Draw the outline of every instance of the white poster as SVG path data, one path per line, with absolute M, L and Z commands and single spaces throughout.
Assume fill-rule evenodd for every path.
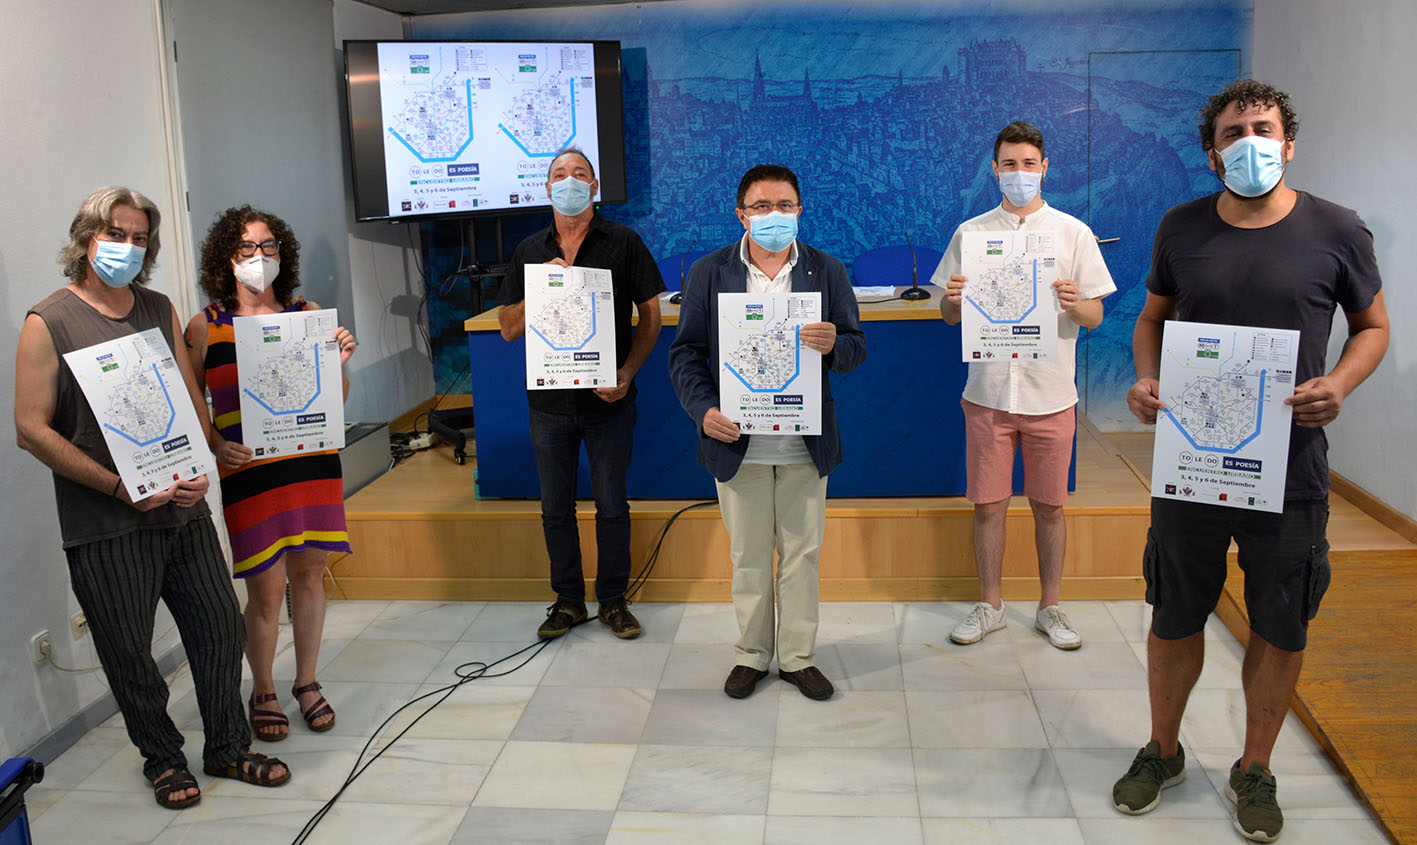
M 802 343 L 799 336 L 802 325 L 821 321 L 821 293 L 816 291 L 765 294 L 719 293 L 719 396 L 721 413 L 739 424 L 741 432 L 752 435 L 821 434 L 821 354 Z
M 64 354 L 64 358 L 95 415 L 116 468 L 132 501 L 138 501 L 184 480 L 210 473 L 215 481 L 215 464 L 178 364 L 159 329 L 155 328 Z
M 528 390 L 616 386 L 617 357 L 613 302 L 613 280 L 611 271 L 606 269 L 528 263 L 525 267 L 526 385 Z
M 1298 331 L 1167 321 L 1164 329 L 1159 397 L 1166 407 L 1158 416 L 1153 459 L 1152 496 L 1273 512 L 1283 509 L 1292 408 L 1283 401 L 1293 394 L 1300 335 Z
M 243 444 L 252 449 L 256 459 L 302 452 L 343 448 L 345 434 L 342 381 L 339 348 L 333 337 L 339 322 L 334 308 L 311 311 L 235 317 L 233 323 L 235 338 Z
M 966 231 L 962 233 L 961 273 L 967 279 L 963 291 L 961 332 L 963 361 L 970 362 L 1009 360 L 1055 360 L 1058 355 L 1058 302 L 1052 286 L 1058 277 L 1054 232 Z

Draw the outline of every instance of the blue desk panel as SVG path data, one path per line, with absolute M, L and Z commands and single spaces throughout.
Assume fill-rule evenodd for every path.
M 830 375 L 843 440 L 844 462 L 830 475 L 829 497 L 957 496 L 965 492 L 963 413 L 959 404 L 968 369 L 959 359 L 960 330 L 939 320 L 863 320 L 868 352 L 867 361 L 853 373 Z M 506 343 L 496 331 L 470 331 L 471 384 L 475 411 L 479 494 L 485 498 L 539 498 L 539 485 L 531 448 L 525 387 L 524 340 Z M 678 327 L 666 325 L 654 351 L 636 378 L 638 418 L 628 484 L 631 499 L 711 499 L 717 497 L 711 476 L 696 463 L 696 430 L 676 399 L 667 373 L 667 350 Z M 577 493 L 580 498 L 592 497 L 583 451 Z M 1015 492 L 1022 491 L 1021 465 L 1015 461 Z M 1075 460 L 1069 476 L 1069 490 L 1074 488 Z

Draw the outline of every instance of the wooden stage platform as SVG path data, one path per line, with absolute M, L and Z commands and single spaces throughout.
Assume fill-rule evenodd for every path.
M 1417 843 L 1417 702 L 1417 525 L 1336 476 L 1329 527 L 1333 581 L 1312 630 L 1294 707 L 1396 841 Z M 348 500 L 347 513 L 354 554 L 331 561 L 343 598 L 551 601 L 537 501 L 478 501 L 473 487 L 474 460 L 460 467 L 444 445 L 408 459 Z M 827 533 L 821 564 L 822 600 L 932 601 L 976 599 L 979 594 L 972 556 L 970 504 L 959 497 L 913 499 L 829 499 Z M 1140 561 L 1148 519 L 1151 434 L 1102 435 L 1080 418 L 1076 491 L 1066 509 L 1069 532 L 1064 584 L 1066 600 L 1143 598 Z M 638 599 L 649 601 L 727 601 L 730 597 L 728 542 L 715 505 L 688 511 L 675 521 Z M 1038 582 L 1027 501 L 1017 497 L 1010 508 L 1004 592 L 1007 599 L 1036 599 Z M 637 575 L 667 521 L 691 501 L 632 501 L 632 545 Z M 1239 575 L 1232 562 L 1232 575 L 1217 612 L 1242 642 L 1249 640 Z M 588 575 L 595 570 L 593 503 L 581 502 L 579 512 Z

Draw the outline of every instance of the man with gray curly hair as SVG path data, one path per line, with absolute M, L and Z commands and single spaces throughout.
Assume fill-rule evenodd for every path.
M 245 628 L 206 501 L 207 478 L 180 481 L 139 501 L 131 500 L 117 472 L 97 420 L 72 372 L 60 362 L 65 353 L 158 328 L 174 353 L 183 328 L 168 298 L 145 287 L 158 253 L 160 213 L 150 199 L 131 189 L 110 185 L 91 194 L 78 209 L 59 259 L 70 282 L 29 310 L 21 330 L 16 359 L 15 420 L 18 444 L 52 470 L 62 539 L 75 596 L 89 621 L 96 651 L 160 806 L 176 809 L 194 804 L 201 796 L 182 750 L 183 737 L 166 712 L 168 689 L 150 651 L 157 601 L 163 599 L 174 618 L 190 663 L 205 732 L 204 771 L 260 785 L 282 784 L 290 775 L 282 761 L 249 753 L 250 735 L 239 696 Z M 208 417 L 186 355 L 174 355 L 199 420 Z

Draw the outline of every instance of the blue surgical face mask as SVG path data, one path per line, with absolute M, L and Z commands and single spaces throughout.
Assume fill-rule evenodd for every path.
M 1258 197 L 1268 193 L 1277 185 L 1283 174 L 1283 143 L 1277 139 L 1254 136 L 1246 136 L 1237 140 L 1220 152 L 1224 170 L 1223 181 L 1227 188 L 1237 195 L 1248 198 Z
M 99 278 L 108 285 L 118 289 L 125 286 L 135 279 L 142 269 L 146 248 L 123 242 L 115 242 L 95 239 L 96 253 L 91 260 L 91 264 Z
M 773 211 L 767 214 L 749 217 L 750 236 L 753 241 L 763 248 L 773 253 L 779 252 L 789 247 L 796 238 L 798 230 L 798 218 L 796 214 L 790 214 L 778 211 Z
M 1022 170 L 1013 171 L 1002 171 L 998 173 L 1001 192 L 1013 207 L 1020 208 L 1027 206 L 1040 193 L 1042 173 Z
M 551 201 L 554 208 L 565 216 L 574 216 L 580 214 L 590 205 L 591 197 L 590 184 L 573 177 L 568 177 L 552 184 L 551 189 Z

